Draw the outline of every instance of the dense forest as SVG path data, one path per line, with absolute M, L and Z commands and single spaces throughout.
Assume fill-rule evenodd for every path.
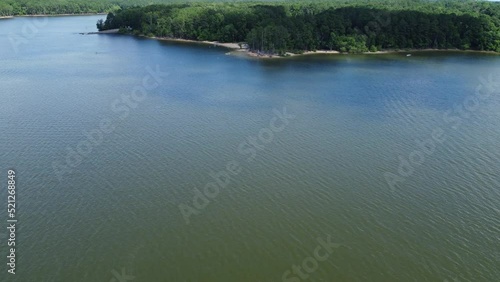
M 313 3 L 301 2 L 273 3 L 210 3 L 155 5 L 143 7 L 132 7 L 109 13 L 105 22 L 97 22 L 99 30 L 120 28 L 124 32 L 129 32 L 139 35 L 225 42 L 246 42 L 252 50 L 265 53 L 282 54 L 286 52 L 301 52 L 311 50 L 335 50 L 352 53 L 393 49 L 421 49 L 425 48 L 500 51 L 500 3 L 477 1 L 426 1 L 422 0 L 402 1 L 322 1 Z
M 101 13 L 105 13 L 116 10 L 134 6 L 145 6 L 150 4 L 167 3 L 178 3 L 211 1 L 209 0 L 0 0 L 0 16 L 33 15 L 45 15 L 68 14 L 80 14 Z
M 122 7 L 112 3 L 112 1 L 107 1 L 89 0 L 85 1 L 51 0 L 0 0 L 0 16 L 25 15 L 56 14 L 70 14 L 93 13 L 101 13 L 116 10 Z
M 106 13 L 129 7 L 147 6 L 153 4 L 168 4 L 179 3 L 202 2 L 239 2 L 252 1 L 250 0 L 0 0 L 0 17 L 5 16 L 40 15 L 80 14 L 89 14 Z M 262 0 L 259 2 L 275 2 L 281 0 Z M 288 0 L 291 1 L 302 1 L 300 0 Z M 338 0 L 328 0 L 331 1 L 340 1 Z

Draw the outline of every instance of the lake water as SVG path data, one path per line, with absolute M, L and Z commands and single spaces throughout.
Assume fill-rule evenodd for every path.
M 0 163 L 1 281 L 229 281 L 497 281 L 500 274 L 500 56 L 468 53 L 416 53 L 412 55 L 311 56 L 279 60 L 259 60 L 226 54 L 227 49 L 212 46 L 173 43 L 116 35 L 80 35 L 95 30 L 95 22 L 104 16 L 0 19 Z M 7 169 L 15 169 L 17 177 L 16 275 L 7 274 Z M 206 189 L 211 198 L 199 195 Z

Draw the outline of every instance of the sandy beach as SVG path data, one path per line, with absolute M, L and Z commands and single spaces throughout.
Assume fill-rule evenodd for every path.
M 209 45 L 231 49 L 234 49 L 227 54 L 235 54 L 232 52 L 238 52 L 239 54 L 244 53 L 250 57 L 261 58 L 263 59 L 274 58 L 274 59 L 305 55 L 320 54 L 341 54 L 337 51 L 329 51 L 325 50 L 317 51 L 308 51 L 301 54 L 297 54 L 289 52 L 286 53 L 286 56 L 272 55 L 253 52 L 247 48 L 243 48 L 237 43 L 222 43 L 215 41 L 202 41 L 183 39 L 174 38 L 152 37 L 146 37 L 148 38 L 165 41 L 174 42 L 179 42 L 201 44 Z
M 247 50 L 242 48 L 241 48 L 239 44 L 237 43 L 222 43 L 215 41 L 202 41 L 183 39 L 176 38 L 160 37 L 152 37 L 142 36 L 149 38 L 164 41 L 177 42 L 192 43 L 209 45 L 228 48 L 231 49 L 236 49 Z

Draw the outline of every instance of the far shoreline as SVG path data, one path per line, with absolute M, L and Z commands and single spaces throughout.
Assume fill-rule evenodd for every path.
M 78 13 L 76 14 L 45 14 L 25 15 L 18 15 L 4 16 L 0 16 L 0 19 L 10 19 L 18 17 L 57 17 L 76 16 L 92 16 L 103 15 L 107 15 L 107 13 Z
M 401 54 L 421 53 L 434 52 L 443 52 L 472 53 L 496 55 L 500 55 L 500 53 L 492 51 L 469 50 L 451 49 L 435 49 L 431 48 L 421 49 L 404 49 L 400 50 L 398 49 L 382 50 L 374 52 L 351 53 L 332 50 L 327 50 L 305 51 L 302 53 L 298 53 L 286 52 L 284 56 L 277 55 L 261 54 L 251 51 L 246 48 L 241 48 L 238 43 L 222 43 L 215 41 L 202 41 L 177 38 L 157 37 L 153 36 L 153 37 L 142 35 L 138 35 L 140 37 L 162 41 L 173 42 L 189 43 L 209 45 L 226 48 L 232 50 L 226 54 L 228 55 L 244 53 L 244 55 L 251 58 L 264 59 L 282 59 L 313 55 L 378 55 Z

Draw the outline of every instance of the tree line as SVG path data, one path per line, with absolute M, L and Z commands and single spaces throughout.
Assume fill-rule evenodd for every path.
M 61 0 L 0 0 L 0 16 L 32 15 L 69 14 L 99 13 L 103 13 L 119 9 L 121 7 L 110 1 L 106 1 L 90 0 L 86 1 L 76 0 L 77 1 Z
M 105 13 L 129 7 L 138 6 L 145 6 L 154 3 L 172 3 L 202 1 L 210 1 L 208 0 L 0 0 L 0 16 L 40 15 L 74 14 L 82 14 Z M 217 1 L 227 1 L 225 0 L 214 0 Z
M 131 7 L 108 14 L 106 21 L 99 22 L 97 26 L 100 30 L 119 28 L 124 32 L 131 32 L 139 35 L 225 42 L 246 42 L 252 50 L 265 53 L 282 54 L 286 52 L 298 52 L 320 50 L 335 50 L 352 53 L 393 49 L 421 49 L 425 48 L 500 51 L 500 3 L 477 1 L 427 1 L 423 0 L 401 1 L 340 1 L 276 3 L 209 3 L 154 5 L 143 7 Z

